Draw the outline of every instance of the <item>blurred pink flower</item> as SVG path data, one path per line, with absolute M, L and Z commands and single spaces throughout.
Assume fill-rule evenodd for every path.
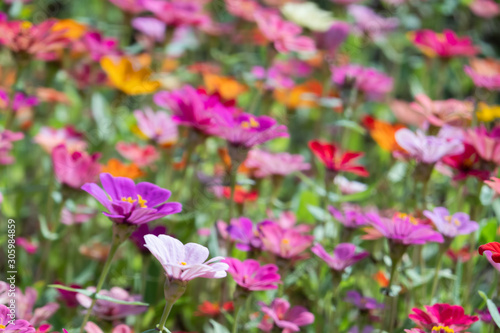
M 254 17 L 259 29 L 266 38 L 273 43 L 277 51 L 281 53 L 289 53 L 290 51 L 301 52 L 312 52 L 316 51 L 314 40 L 309 37 L 301 36 L 302 28 L 294 23 L 282 19 L 278 14 L 262 9 L 255 11 Z
M 43 126 L 39 131 L 34 137 L 33 141 L 41 146 L 47 153 L 51 153 L 54 148 L 62 144 L 66 146 L 69 151 L 84 151 L 87 147 L 87 143 L 83 139 L 83 133 L 78 132 L 71 126 L 67 126 L 59 129 Z
M 28 321 L 20 319 L 12 319 L 10 309 L 4 305 L 0 305 L 0 325 L 2 325 L 2 331 L 6 333 L 36 333 L 35 329 Z
M 420 30 L 409 33 L 410 39 L 416 47 L 420 49 L 424 54 L 430 57 L 452 58 L 458 56 L 473 56 L 479 52 L 479 48 L 475 47 L 472 43 L 470 37 L 459 38 L 452 30 L 446 30 L 442 33 L 438 33 L 431 30 Z
M 476 128 L 471 129 L 467 129 L 465 141 L 474 147 L 481 158 L 482 159 L 488 162 L 491 162 L 496 165 L 500 165 L 500 126 L 495 127 L 489 131 L 487 129 L 482 123 L 481 126 Z
M 393 79 L 385 74 L 375 69 L 354 64 L 349 64 L 343 66 L 331 67 L 332 77 L 333 82 L 341 89 L 350 89 L 354 88 L 363 94 L 369 100 L 380 100 L 393 89 Z
M 235 281 L 240 287 L 253 291 L 268 290 L 277 289 L 281 279 L 280 275 L 278 273 L 278 267 L 273 264 L 260 265 L 260 263 L 256 260 L 248 259 L 243 262 L 235 258 L 226 258 L 222 262 L 228 264 L 229 268 L 227 272 L 232 276 Z
M 15 112 L 26 110 L 38 105 L 40 100 L 35 96 L 30 96 L 25 94 L 21 92 L 15 92 L 12 98 L 9 97 L 9 93 L 4 89 L 0 88 L 0 108 L 5 109 L 9 109 Z
M 347 38 L 351 30 L 351 26 L 348 22 L 338 21 L 333 23 L 327 31 L 316 34 L 316 43 L 318 48 L 327 51 L 331 53 L 335 53 L 340 46 Z
M 411 313 L 408 317 L 412 320 L 419 326 L 427 330 L 434 330 L 433 327 L 438 326 L 446 326 L 455 332 L 461 332 L 468 329 L 473 323 L 480 319 L 476 316 L 465 315 L 463 307 L 458 305 L 452 305 L 444 303 L 439 304 L 429 305 L 423 306 L 425 307 L 425 311 L 418 308 L 413 308 Z
M 160 156 L 158 152 L 153 145 L 139 146 L 138 144 L 132 143 L 118 142 L 116 145 L 116 149 L 120 155 L 136 164 L 139 167 L 144 167 L 150 165 L 160 158 Z
M 344 227 L 353 229 L 358 228 L 367 224 L 368 222 L 365 214 L 359 206 L 353 204 L 345 203 L 341 206 L 341 210 L 338 210 L 332 206 L 328 206 L 328 210 L 334 219 L 343 225 Z
M 265 315 L 258 328 L 265 332 L 269 332 L 273 329 L 274 325 L 281 329 L 283 333 L 299 332 L 301 326 L 306 326 L 313 323 L 315 318 L 313 314 L 309 312 L 305 307 L 297 306 L 291 308 L 289 302 L 281 298 L 275 298 L 269 306 L 262 302 L 257 303 L 261 306 L 261 310 Z
M 43 306 L 35 309 L 34 306 L 37 300 L 38 295 L 37 291 L 33 288 L 27 287 L 24 293 L 18 288 L 16 288 L 16 318 L 25 320 L 29 321 L 31 325 L 36 326 L 40 325 L 43 322 L 51 318 L 54 313 L 59 309 L 59 304 L 51 302 L 46 304 Z
M 101 299 L 98 299 L 92 310 L 93 315 L 101 319 L 112 321 L 123 319 L 143 312 L 147 310 L 147 306 L 121 304 Z M 114 287 L 109 290 L 102 290 L 98 293 L 101 295 L 110 297 L 119 300 L 129 302 L 137 302 L 142 300 L 142 295 L 131 295 L 124 289 L 118 287 Z M 89 308 L 92 302 L 92 299 L 84 294 L 78 293 L 76 297 L 79 303 L 85 308 Z M 96 288 L 94 287 L 87 287 L 87 291 L 95 292 Z
M 163 22 L 153 17 L 137 17 L 132 20 L 132 26 L 137 30 L 141 32 L 145 35 L 151 38 L 157 42 L 163 42 L 165 38 L 166 24 Z
M 11 151 L 13 148 L 13 142 L 21 140 L 24 138 L 24 134 L 21 132 L 14 132 L 7 130 L 0 132 L 0 165 L 6 165 L 14 163 L 15 160 L 13 156 L 10 155 Z
M 142 0 L 142 3 L 145 9 L 153 13 L 156 17 L 170 26 L 192 25 L 197 26 L 205 25 L 212 20 L 209 15 L 203 11 L 202 5 L 198 2 L 194 1 L 172 0 L 165 1 L 163 0 Z
M 100 32 L 87 32 L 83 37 L 83 42 L 87 49 L 90 53 L 92 60 L 98 62 L 102 57 L 112 55 L 118 55 L 119 53 L 118 49 L 119 45 L 119 41 L 114 38 L 106 38 L 102 36 Z
M 280 213 L 279 217 L 274 217 L 271 210 L 268 210 L 267 213 L 269 219 L 277 223 L 284 229 L 292 229 L 302 233 L 306 233 L 310 231 L 313 227 L 312 225 L 302 224 L 297 224 L 297 219 L 295 214 L 291 211 L 284 211 Z
M 100 157 L 100 153 L 95 153 L 90 155 L 84 151 L 76 151 L 70 152 L 65 145 L 59 145 L 52 150 L 52 161 L 55 175 L 58 181 L 71 187 L 79 189 L 84 184 L 88 182 L 94 182 L 99 174 L 101 167 L 98 161 Z
M 112 3 L 124 11 L 134 14 L 137 14 L 144 10 L 144 8 L 142 4 L 142 0 L 108 0 Z
M 499 15 L 500 13 L 500 5 L 494 1 L 492 0 L 473 0 L 470 4 L 469 2 L 469 7 L 474 14 L 483 18 L 492 18 Z
M 140 131 L 149 139 L 154 141 L 161 146 L 171 146 L 178 140 L 178 133 L 177 124 L 173 121 L 172 117 L 165 112 L 161 111 L 154 112 L 151 108 L 147 107 L 143 111 L 139 110 L 134 111 L 134 115 L 137 121 Z
M 263 81 L 265 88 L 270 90 L 277 88 L 292 88 L 294 85 L 294 81 L 289 77 L 285 74 L 280 71 L 278 67 L 273 66 L 266 70 L 263 66 L 254 66 L 251 71 L 252 76 L 259 81 Z
M 485 88 L 489 90 L 500 90 L 500 61 L 490 58 L 482 59 L 478 58 L 470 59 L 470 66 L 464 66 L 464 70 L 467 75 L 471 78 L 476 86 L 479 87 Z
M 28 254 L 35 254 L 39 246 L 34 243 L 23 237 L 17 237 L 16 241 L 16 245 L 17 245 L 25 249 Z
M 369 252 L 365 251 L 360 252 L 356 254 L 356 245 L 349 243 L 341 243 L 337 245 L 333 251 L 333 255 L 326 252 L 321 244 L 317 243 L 311 249 L 311 251 L 324 261 L 325 261 L 330 268 L 336 271 L 344 271 L 346 268 L 351 266 L 355 263 L 369 256 Z
M 298 231 L 293 229 L 285 229 L 275 222 L 265 221 L 258 225 L 259 234 L 263 244 L 263 249 L 268 251 L 282 258 L 289 259 L 293 259 L 301 256 L 302 252 L 310 247 L 314 238 L 313 236 L 305 235 Z
M 454 99 L 440 100 L 434 101 L 424 94 L 420 94 L 415 97 L 415 102 L 411 103 L 410 106 L 413 111 L 423 115 L 430 124 L 436 126 L 440 127 L 446 124 L 457 126 L 462 126 L 467 124 L 471 121 L 474 108 L 473 103 L 468 101 L 462 101 Z
M 355 22 L 354 31 L 368 36 L 374 40 L 379 40 L 384 38 L 391 32 L 395 31 L 399 24 L 399 20 L 394 17 L 384 17 L 379 15 L 372 9 L 366 6 L 353 4 L 348 6 L 347 10 L 349 15 L 353 17 Z
M 272 153 L 257 149 L 253 149 L 248 154 L 245 164 L 246 167 L 252 169 L 252 174 L 257 178 L 263 178 L 271 176 L 286 176 L 295 172 L 310 169 L 310 164 L 305 162 L 302 155 L 294 155 L 286 153 Z
M 133 333 L 132 329 L 128 326 L 123 324 L 122 324 L 115 326 L 111 331 L 111 333 Z M 95 323 L 91 322 L 87 322 L 87 323 L 84 328 L 87 333 L 104 333 Z
M 411 108 L 411 103 L 404 101 L 398 100 L 394 100 L 390 102 L 390 107 L 394 115 L 398 121 L 407 125 L 412 125 L 418 127 L 422 127 L 426 119 L 424 115 L 414 112 Z
M 484 182 L 489 186 L 498 194 L 500 194 L 500 178 L 492 177 L 491 180 L 488 180 Z
M 254 15 L 256 11 L 260 9 L 261 7 L 259 3 L 253 0 L 225 0 L 226 10 L 231 14 L 237 17 L 239 17 L 245 20 L 253 22 L 255 19 Z
M 84 205 L 76 205 L 74 211 L 71 211 L 68 207 L 64 207 L 61 212 L 61 223 L 67 225 L 71 225 L 84 223 L 88 221 L 97 215 L 97 211 L 91 208 Z

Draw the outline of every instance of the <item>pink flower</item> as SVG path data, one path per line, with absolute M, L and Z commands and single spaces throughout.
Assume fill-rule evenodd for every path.
M 108 0 L 111 2 L 116 6 L 125 11 L 133 14 L 137 14 L 144 10 L 144 8 L 142 4 L 142 0 Z
M 294 81 L 284 73 L 280 70 L 278 66 L 273 66 L 266 70 L 263 66 L 254 66 L 251 71 L 252 76 L 257 80 L 261 80 L 264 81 L 265 88 L 270 90 L 277 88 L 292 88 L 294 85 Z
M 129 317 L 143 312 L 147 310 L 147 306 L 121 304 L 101 299 L 98 299 L 92 310 L 92 314 L 97 317 L 106 320 L 113 321 Z M 98 294 L 122 301 L 131 302 L 137 302 L 142 300 L 142 295 L 131 295 L 124 289 L 118 287 L 114 287 L 109 290 L 101 290 Z M 76 297 L 79 303 L 85 308 L 89 308 L 92 302 L 92 299 L 84 294 L 78 293 Z M 95 292 L 96 288 L 94 287 L 87 287 L 87 291 Z
M 54 148 L 62 144 L 66 146 L 69 151 L 84 151 L 87 147 L 87 143 L 83 139 L 83 134 L 75 130 L 72 126 L 68 126 L 58 129 L 43 126 L 40 130 L 34 137 L 33 141 L 41 146 L 46 152 L 51 153 Z
M 10 311 L 8 307 L 4 305 L 0 305 L 0 325 L 3 326 L 2 331 L 6 333 L 36 333 L 35 329 L 28 321 L 20 319 L 12 320 Z
M 55 174 L 58 181 L 73 188 L 79 188 L 84 184 L 88 182 L 94 182 L 99 174 L 101 167 L 98 161 L 101 154 L 97 153 L 90 155 L 84 151 L 79 151 L 69 152 L 65 145 L 59 145 L 52 150 L 52 161 Z
M 6 129 L 0 133 L 0 165 L 6 165 L 14 163 L 15 160 L 13 156 L 10 155 L 11 151 L 13 148 L 13 142 L 21 140 L 24 138 L 24 134 L 21 132 L 13 132 Z
M 183 244 L 178 240 L 172 237 L 165 235 L 157 236 L 150 234 L 144 237 L 146 245 L 145 245 L 161 264 L 165 270 L 165 274 L 170 281 L 176 280 L 179 281 L 189 281 L 197 277 L 208 278 L 221 278 L 226 277 L 229 266 L 226 263 L 218 262 L 224 259 L 223 257 L 215 257 L 210 260 L 206 261 L 210 251 L 204 246 L 194 243 Z
M 175 143 L 178 138 L 178 133 L 177 124 L 172 119 L 172 117 L 165 112 L 159 111 L 155 113 L 152 109 L 147 107 L 144 111 L 138 110 L 134 111 L 134 115 L 137 120 L 138 126 L 141 132 L 149 139 L 154 141 L 160 145 L 165 146 L 169 146 Z
M 16 318 L 21 318 L 28 321 L 31 325 L 36 326 L 40 325 L 43 322 L 51 318 L 54 313 L 59 309 L 59 305 L 56 303 L 50 302 L 41 307 L 34 309 L 34 306 L 37 300 L 38 295 L 37 291 L 33 288 L 27 287 L 24 293 L 18 288 L 16 288 Z
M 354 88 L 363 93 L 368 100 L 380 100 L 393 89 L 393 79 L 385 74 L 375 69 L 354 64 L 349 64 L 344 66 L 334 67 L 331 68 L 332 76 L 332 80 L 340 89 L 350 89 Z
M 298 231 L 293 229 L 285 229 L 276 223 L 269 221 L 267 221 L 259 224 L 258 228 L 264 249 L 282 258 L 290 259 L 299 257 L 303 251 L 310 247 L 314 238 L 313 236 L 305 235 Z
M 75 209 L 76 210 L 72 211 L 66 207 L 63 208 L 61 212 L 61 223 L 68 225 L 81 224 L 86 222 L 93 218 L 97 213 L 94 209 L 91 208 L 84 205 L 76 205 Z
M 334 250 L 332 255 L 326 252 L 322 245 L 318 243 L 311 248 L 311 251 L 327 263 L 330 268 L 336 271 L 344 271 L 348 267 L 361 260 L 370 255 L 366 250 L 356 254 L 356 247 L 354 244 L 346 243 L 341 243 L 336 246 Z
M 302 224 L 297 225 L 297 219 L 294 213 L 290 211 L 284 211 L 280 213 L 279 217 L 273 217 L 271 210 L 267 210 L 267 214 L 270 220 L 277 223 L 284 229 L 293 229 L 297 231 L 302 233 L 306 233 L 310 231 L 313 227 L 312 225 Z
M 446 30 L 442 33 L 437 33 L 431 30 L 419 30 L 410 33 L 410 39 L 416 47 L 420 49 L 424 54 L 430 57 L 452 58 L 458 56 L 473 56 L 479 52 L 479 49 L 473 45 L 471 39 L 468 37 L 459 38 L 452 30 Z
M 354 17 L 355 23 L 355 29 L 360 34 L 365 34 L 374 40 L 379 40 L 385 38 L 388 33 L 395 31 L 399 24 L 399 20 L 394 17 L 383 17 L 379 15 L 372 9 L 366 6 L 360 5 L 349 5 L 347 9 L 350 16 Z
M 491 180 L 488 180 L 484 182 L 493 189 L 498 194 L 500 194 L 500 179 L 495 177 L 492 177 Z
M 259 302 L 262 312 L 270 318 L 271 322 L 266 319 L 265 316 L 259 327 L 259 328 L 266 332 L 270 332 L 275 324 L 279 328 L 283 329 L 282 333 L 300 332 L 300 327 L 314 323 L 314 315 L 305 308 L 301 306 L 290 307 L 290 303 L 284 299 L 276 298 L 271 303 L 269 306 L 262 302 Z
M 483 18 L 492 18 L 500 14 L 500 5 L 496 3 L 492 0 L 473 0 L 469 5 L 469 7 L 474 14 Z
M 8 92 L 0 87 L 0 108 L 5 109 L 9 109 L 14 112 L 22 111 L 27 109 L 31 109 L 33 107 L 38 105 L 40 100 L 35 96 L 30 96 L 25 94 L 21 92 L 15 92 L 11 100 Z
M 34 243 L 23 237 L 17 237 L 16 242 L 17 245 L 25 249 L 25 251 L 29 254 L 33 254 L 37 252 L 38 246 Z
M 445 124 L 457 126 L 465 125 L 472 119 L 472 115 L 474 110 L 474 106 L 472 102 L 464 101 L 453 99 L 433 101 L 427 96 L 424 94 L 420 94 L 415 97 L 416 102 L 411 103 L 410 106 L 413 111 L 423 115 L 430 124 L 436 126 L 440 127 Z
M 496 165 L 500 164 L 500 126 L 495 127 L 489 131 L 486 128 L 483 123 L 479 128 L 469 129 L 466 133 L 466 142 L 472 145 L 476 150 L 479 156 L 485 161 L 494 163 Z
M 189 25 L 199 26 L 208 24 L 211 20 L 209 16 L 203 11 L 203 7 L 199 2 L 193 1 L 171 0 L 167 1 L 161 0 L 142 0 L 142 3 L 145 8 L 153 13 L 156 17 L 170 26 L 170 25 L 174 26 Z
M 427 330 L 431 330 L 435 326 L 447 326 L 455 332 L 460 332 L 467 329 L 475 322 L 480 319 L 476 316 L 471 316 L 465 315 L 463 307 L 456 305 L 450 305 L 445 303 L 443 304 L 435 304 L 431 306 L 424 306 L 427 311 L 423 311 L 417 308 L 412 309 L 413 313 L 409 315 L 409 318 L 413 320 L 417 325 Z
M 122 324 L 115 326 L 111 331 L 111 333 L 133 333 L 132 329 L 128 326 L 123 324 Z M 84 328 L 87 333 L 104 333 L 95 323 L 91 322 L 87 322 L 87 323 Z
M 253 249 L 260 249 L 262 245 L 262 241 L 260 239 L 258 231 L 258 224 L 254 225 L 252 221 L 248 218 L 244 217 L 240 217 L 231 219 L 229 227 L 228 225 L 222 221 L 218 224 L 219 227 L 223 227 L 222 223 L 224 223 L 225 229 L 224 227 L 225 232 L 229 237 L 232 241 L 236 242 L 236 248 L 242 251 L 249 251 Z
M 258 27 L 262 33 L 269 41 L 273 42 L 277 51 L 281 53 L 288 53 L 292 51 L 299 52 L 314 52 L 316 49 L 313 39 L 305 36 L 301 36 L 302 28 L 294 23 L 282 19 L 279 15 L 272 12 L 261 9 L 256 11 L 254 15 Z
M 467 75 L 470 76 L 476 86 L 479 87 L 485 88 L 489 90 L 500 90 L 500 62 L 494 59 L 490 58 L 483 59 L 475 58 L 470 60 L 470 66 L 464 66 L 464 70 Z
M 165 35 L 166 25 L 165 23 L 153 17 L 137 17 L 132 20 L 132 26 L 137 30 L 141 32 L 145 35 L 151 38 L 157 42 L 161 42 L 165 39 Z
M 390 108 L 394 114 L 398 121 L 407 125 L 411 125 L 419 127 L 422 127 L 426 119 L 424 115 L 414 112 L 409 103 L 405 101 L 398 100 L 394 100 L 390 102 Z
M 258 11 L 261 7 L 259 3 L 253 0 L 225 0 L 226 8 L 229 13 L 237 17 L 239 17 L 247 21 L 253 22 L 255 19 L 254 15 L 256 11 Z
M 367 219 L 361 207 L 351 204 L 346 203 L 342 205 L 341 212 L 332 206 L 328 206 L 328 210 L 335 220 L 341 223 L 344 227 L 353 229 L 358 228 L 367 224 Z
M 268 264 L 261 266 L 259 262 L 252 259 L 248 259 L 242 262 L 240 260 L 233 258 L 227 258 L 221 261 L 229 265 L 228 273 L 232 276 L 236 283 L 243 288 L 253 291 L 277 289 L 278 288 L 277 284 L 280 283 L 281 278 L 278 272 L 278 267 L 273 264 Z
M 139 167 L 144 167 L 150 165 L 161 157 L 158 152 L 153 145 L 139 146 L 138 144 L 132 143 L 118 142 L 116 145 L 116 150 L 125 158 L 132 161 L 134 163 Z
M 253 174 L 256 178 L 265 178 L 271 176 L 286 176 L 295 172 L 310 169 L 310 164 L 305 162 L 303 156 L 299 155 L 294 155 L 286 153 L 272 153 L 256 149 L 252 149 L 248 154 L 248 156 L 245 162 L 245 166 L 251 169 Z
M 423 132 L 419 130 L 415 133 L 408 129 L 404 128 L 397 131 L 395 135 L 396 140 L 399 145 L 408 152 L 410 156 L 414 158 L 419 162 L 427 164 L 432 164 L 440 160 L 444 157 L 450 155 L 456 155 L 461 154 L 464 150 L 463 143 L 457 139 L 453 139 L 442 136 L 426 136 Z
M 87 32 L 83 37 L 83 41 L 87 49 L 90 53 L 92 60 L 98 62 L 102 57 L 110 55 L 115 55 L 119 54 L 118 50 L 119 44 L 118 40 L 114 38 L 106 38 L 102 36 L 99 32 Z

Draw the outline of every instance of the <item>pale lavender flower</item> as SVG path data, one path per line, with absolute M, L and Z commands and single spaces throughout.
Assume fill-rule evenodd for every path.
M 394 17 L 390 17 L 386 18 L 379 15 L 369 7 L 361 5 L 349 5 L 347 11 L 355 19 L 355 29 L 359 33 L 368 35 L 372 40 L 379 40 L 385 38 L 387 34 L 395 30 L 399 24 L 399 20 Z
M 139 31 L 145 35 L 151 38 L 157 42 L 162 42 L 165 38 L 166 24 L 160 20 L 153 17 L 137 17 L 132 20 L 132 26 Z
M 319 257 L 326 262 L 329 267 L 336 271 L 342 271 L 368 256 L 370 252 L 364 251 L 356 253 L 356 245 L 349 243 L 341 243 L 336 246 L 334 250 L 332 255 L 326 252 L 324 248 L 318 243 L 311 248 L 311 251 Z
M 453 238 L 459 235 L 466 235 L 471 233 L 477 230 L 479 226 L 477 222 L 471 220 L 468 214 L 461 212 L 456 213 L 452 215 L 449 212 L 445 207 L 437 207 L 432 211 L 426 210 L 422 213 L 433 222 L 437 229 L 444 237 L 449 238 Z
M 249 251 L 253 249 L 260 249 L 262 245 L 262 241 L 260 239 L 258 229 L 258 225 L 254 225 L 252 221 L 249 218 L 243 217 L 231 219 L 230 225 L 226 227 L 227 233 L 231 240 L 236 241 L 236 248 L 242 251 Z
M 339 187 L 341 193 L 346 195 L 353 194 L 366 191 L 369 187 L 365 184 L 357 181 L 349 180 L 345 177 L 341 175 L 337 175 L 334 179 L 334 184 Z
M 447 137 L 439 136 L 426 136 L 420 129 L 415 133 L 408 129 L 404 128 L 397 131 L 395 135 L 395 138 L 398 144 L 409 153 L 411 157 L 415 158 L 419 162 L 427 164 L 433 164 L 440 160 L 444 157 L 450 155 L 456 155 L 461 154 L 464 150 L 464 144 L 459 140 Z
M 178 133 L 177 124 L 173 121 L 172 117 L 165 112 L 161 111 L 154 112 L 151 108 L 146 107 L 144 111 L 138 110 L 134 111 L 134 115 L 137 120 L 138 126 L 141 132 L 148 138 L 163 146 L 170 146 L 176 142 L 178 138 Z
M 224 259 L 223 257 L 215 257 L 210 260 L 206 261 L 209 255 L 209 250 L 204 246 L 194 243 L 183 244 L 178 240 L 172 237 L 165 235 L 157 236 L 150 234 L 144 237 L 146 245 L 145 245 L 161 264 L 169 281 L 189 281 L 197 277 L 208 278 L 221 278 L 226 277 L 229 266 L 226 263 L 218 262 Z

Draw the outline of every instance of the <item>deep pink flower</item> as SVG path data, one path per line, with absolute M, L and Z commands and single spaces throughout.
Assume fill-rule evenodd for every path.
M 24 94 L 23 92 L 15 92 L 12 98 L 10 98 L 9 94 L 5 89 L 0 88 L 0 108 L 5 109 L 9 109 L 15 112 L 26 110 L 38 105 L 39 101 L 37 97 Z
M 281 53 L 289 53 L 290 51 L 301 52 L 314 52 L 316 49 L 313 39 L 305 36 L 301 36 L 302 28 L 294 23 L 284 20 L 276 13 L 262 9 L 255 11 L 254 17 L 259 29 L 266 38 L 273 43 L 277 51 Z
M 12 322 L 12 319 L 10 311 L 8 307 L 0 304 L 0 326 L 3 326 L 2 332 L 9 333 L 35 333 L 36 331 L 35 329 L 27 320 L 17 319 Z
M 257 178 L 263 178 L 271 176 L 286 176 L 295 172 L 310 169 L 310 164 L 305 162 L 303 156 L 299 155 L 294 155 L 286 153 L 272 153 L 256 149 L 252 149 L 248 154 L 245 164 L 246 167 L 252 169 L 252 174 Z
M 38 249 L 38 245 L 27 239 L 23 237 L 17 237 L 16 241 L 16 245 L 17 245 L 23 248 L 28 254 L 32 254 L 36 253 L 37 249 Z
M 114 38 L 106 38 L 102 36 L 100 32 L 87 32 L 83 37 L 83 41 L 86 48 L 90 54 L 93 61 L 99 62 L 103 56 L 118 55 L 119 53 L 118 49 L 119 45 L 119 41 Z
M 211 20 L 207 13 L 204 12 L 201 3 L 194 1 L 172 0 L 165 1 L 163 0 L 141 0 L 144 8 L 152 12 L 156 17 L 170 26 L 175 26 L 188 25 L 199 26 L 208 24 Z
M 473 129 L 469 129 L 466 133 L 466 142 L 470 144 L 474 147 L 481 158 L 486 161 L 494 163 L 496 165 L 500 164 L 500 126 L 495 127 L 489 131 L 486 128 L 483 123 L 481 126 Z
M 475 177 L 481 180 L 485 180 L 489 178 L 491 171 L 483 169 L 480 162 L 480 158 L 475 148 L 471 145 L 467 143 L 464 143 L 464 150 L 461 154 L 445 156 L 441 161 L 448 166 L 452 167 L 457 172 L 453 179 L 454 180 L 462 180 L 470 176 Z
M 298 257 L 308 248 L 310 247 L 314 238 L 313 236 L 305 235 L 298 231 L 293 229 L 285 229 L 276 223 L 269 221 L 267 221 L 259 224 L 258 228 L 264 249 L 282 258 L 291 259 Z
M 160 155 L 153 145 L 141 146 L 135 143 L 118 142 L 116 145 L 116 150 L 125 158 L 131 161 L 139 167 L 144 167 L 150 165 L 160 158 Z
M 249 218 L 243 217 L 231 219 L 229 227 L 227 224 L 225 229 L 230 239 L 236 242 L 236 248 L 242 251 L 249 251 L 253 249 L 260 249 L 262 245 L 262 241 L 260 239 L 258 229 L 258 225 L 254 225 L 252 221 Z
M 65 145 L 59 145 L 52 150 L 52 161 L 55 174 L 58 181 L 73 188 L 79 188 L 84 184 L 88 182 L 92 182 L 96 180 L 101 168 L 98 160 L 100 157 L 100 153 L 95 153 L 90 155 L 84 151 L 77 151 L 69 152 Z
M 51 153 L 54 148 L 62 144 L 66 146 L 69 151 L 84 151 L 87 147 L 87 143 L 84 141 L 82 133 L 76 131 L 72 126 L 67 126 L 59 129 L 43 126 L 40 130 L 34 137 L 33 141 L 41 146 L 46 152 Z
M 0 133 L 0 165 L 6 165 L 14 163 L 15 160 L 13 156 L 10 155 L 11 151 L 13 148 L 13 142 L 21 140 L 24 138 L 24 134 L 21 132 L 13 132 L 6 129 Z
M 261 307 L 261 311 L 271 319 L 271 323 L 265 317 L 259 326 L 259 328 L 266 332 L 270 332 L 275 325 L 279 328 L 283 329 L 282 333 L 300 332 L 300 327 L 314 323 L 314 315 L 305 308 L 301 306 L 290 307 L 290 303 L 282 298 L 277 298 L 273 300 L 269 306 L 262 302 L 258 302 Z
M 57 289 L 59 288 L 55 289 L 58 291 L 60 295 L 59 300 L 60 300 L 68 307 L 73 308 L 78 306 L 78 301 L 76 297 L 78 293 L 76 292 L 63 289 Z M 71 288 L 78 289 L 83 288 L 79 285 L 76 284 L 72 284 L 68 286 Z M 62 283 L 56 282 L 57 285 L 63 285 Z
M 409 33 L 410 39 L 414 44 L 418 48 L 427 56 L 432 57 L 450 58 L 460 56 L 473 56 L 479 52 L 479 49 L 473 45 L 471 39 L 468 37 L 459 38 L 452 30 L 446 30 L 442 33 L 437 33 L 431 30 L 419 30 Z
M 81 187 L 85 191 L 90 194 L 102 204 L 109 211 L 102 213 L 116 223 L 122 223 L 138 225 L 162 218 L 168 215 L 179 213 L 182 209 L 182 204 L 175 202 L 165 202 L 169 199 L 171 192 L 151 183 L 145 182 L 134 184 L 133 180 L 123 177 L 114 177 L 107 173 L 101 173 L 100 178 L 104 190 L 96 184 L 92 183 L 87 183 Z
M 336 246 L 333 252 L 333 255 L 327 253 L 321 244 L 317 243 L 310 250 L 328 264 L 330 268 L 336 271 L 342 271 L 368 256 L 370 252 L 364 251 L 356 253 L 356 247 L 354 244 L 346 243 L 341 243 Z
M 232 276 L 236 283 L 243 288 L 253 291 L 262 290 L 269 290 L 278 288 L 277 284 L 280 283 L 281 278 L 278 272 L 278 267 L 273 264 L 268 264 L 261 266 L 259 262 L 252 259 L 248 259 L 242 262 L 240 260 L 233 258 L 227 258 L 221 261 L 229 265 L 228 273 Z
M 413 313 L 409 315 L 409 318 L 413 320 L 417 325 L 427 330 L 431 330 L 435 326 L 447 326 L 455 332 L 460 332 L 467 329 L 475 322 L 479 319 L 477 316 L 473 316 L 465 315 L 463 307 L 456 305 L 445 304 L 435 304 L 431 306 L 424 306 L 427 311 L 423 311 L 417 308 L 412 309 Z
M 209 254 L 209 250 L 204 246 L 194 243 L 183 244 L 178 240 L 167 235 L 163 235 L 157 236 L 149 234 L 144 237 L 146 245 L 145 245 L 161 264 L 164 268 L 166 277 L 171 281 L 189 281 L 197 277 L 206 278 L 221 278 L 226 277 L 229 266 L 221 261 L 225 258 L 221 257 L 215 257 L 207 261 Z
M 121 304 L 101 299 L 98 299 L 95 304 L 92 310 L 92 314 L 97 317 L 106 320 L 113 321 L 129 317 L 143 312 L 147 310 L 147 306 Z M 101 295 L 110 297 L 119 300 L 129 302 L 137 302 L 142 300 L 142 295 L 131 295 L 124 289 L 118 287 L 114 287 L 109 290 L 102 290 L 98 293 Z M 88 309 L 92 303 L 92 299 L 84 294 L 78 293 L 76 297 L 78 301 L 83 307 Z M 95 292 L 96 288 L 94 287 L 87 287 L 87 291 Z
M 355 64 L 347 64 L 349 65 L 331 67 L 332 76 L 332 80 L 340 89 L 350 89 L 354 88 L 363 94 L 369 100 L 380 100 L 393 89 L 393 79 L 385 74 L 373 68 L 365 67 Z
M 151 108 L 146 107 L 144 111 L 138 110 L 134 111 L 134 115 L 137 120 L 138 126 L 141 132 L 149 139 L 154 141 L 161 146 L 171 146 L 178 140 L 178 133 L 177 124 L 173 121 L 172 117 L 165 112 L 161 111 L 154 112 Z

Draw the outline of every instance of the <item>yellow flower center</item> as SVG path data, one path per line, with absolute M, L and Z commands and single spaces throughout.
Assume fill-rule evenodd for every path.
M 144 200 L 141 195 L 137 195 L 137 200 L 132 199 L 132 197 L 123 197 L 122 196 L 121 201 L 126 202 L 128 202 L 132 204 L 136 202 L 137 201 L 140 207 L 143 208 L 147 208 L 147 204 L 146 206 L 147 200 Z
M 121 201 L 122 200 L 124 202 L 134 203 L 138 200 L 134 200 L 130 197 L 126 198 L 128 197 L 122 197 Z
M 188 264 L 186 262 L 182 262 L 180 263 L 182 266 L 186 266 Z
M 454 330 L 446 326 L 434 326 L 432 329 L 432 333 L 454 333 Z
M 250 118 L 249 121 L 244 121 L 241 123 L 241 127 L 246 129 L 251 128 L 257 128 L 259 127 L 259 123 L 253 118 Z
M 396 216 L 397 218 L 404 219 L 408 219 L 409 222 L 414 225 L 418 225 L 418 223 L 417 219 L 410 215 L 405 213 L 397 213 Z
M 459 220 L 455 218 L 456 219 L 452 219 L 452 216 L 447 216 L 443 219 L 449 223 L 452 223 L 456 225 L 457 226 L 461 225 L 460 224 Z
M 284 238 L 282 241 L 282 244 L 288 245 L 290 243 L 289 239 Z
M 21 24 L 21 28 L 23 29 L 27 29 L 31 28 L 33 24 L 32 23 L 27 21 L 23 21 Z
M 7 327 L 4 325 L 0 324 L 0 329 L 4 329 Z

